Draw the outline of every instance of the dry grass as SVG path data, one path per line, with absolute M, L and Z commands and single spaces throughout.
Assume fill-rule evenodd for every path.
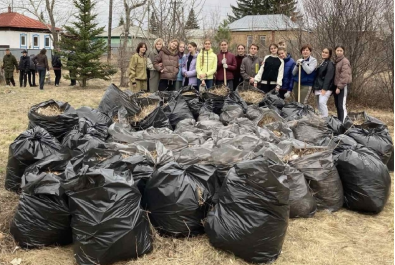
M 307 148 L 297 149 L 293 148 L 293 150 L 287 155 L 283 157 L 283 161 L 286 162 L 298 159 L 308 155 L 323 151 L 323 149 Z
M 292 264 L 301 265 L 378 265 L 393 264 L 394 258 L 394 202 L 392 185 L 391 196 L 384 210 L 378 215 L 363 215 L 343 209 L 335 213 L 319 212 L 311 219 L 294 219 L 290 221 L 282 253 L 274 265 L 288 265 Z M 100 100 L 108 84 L 100 81 L 95 80 L 89 83 L 96 89 L 89 88 L 85 89 L 70 88 L 67 81 L 62 80 L 61 87 L 45 86 L 43 92 L 36 88 L 11 88 L 14 93 L 3 93 L 10 88 L 0 87 L 0 116 L 8 119 L 0 119 L 0 132 L 2 136 L 0 140 L 0 232 L 5 236 L 0 241 L 0 264 L 8 264 L 15 258 L 22 258 L 22 265 L 75 265 L 72 247 L 57 247 L 29 250 L 19 249 L 12 253 L 15 248 L 12 238 L 8 233 L 9 224 L 18 201 L 18 196 L 10 192 L 4 190 L 4 180 L 8 154 L 8 147 L 17 136 L 26 129 L 28 122 L 27 113 L 31 106 L 49 99 L 53 99 L 70 103 L 75 109 L 84 106 L 97 107 Z M 116 263 L 116 265 L 196 265 L 204 264 L 227 265 L 232 264 L 245 265 L 246 263 L 230 254 L 214 249 L 209 243 L 207 236 L 203 235 L 195 238 L 184 239 L 164 238 L 155 235 L 154 248 L 153 252 L 134 261 Z M 393 120 L 394 116 L 393 112 L 370 108 L 355 108 L 351 111 L 361 111 L 365 109 L 367 113 L 387 123 L 392 134 L 394 124 Z
M 273 117 L 269 115 L 264 115 L 260 121 L 259 121 L 258 125 L 259 127 L 263 127 L 263 126 L 271 123 L 276 122 L 276 119 Z
M 251 104 L 256 104 L 260 103 L 264 99 L 265 95 L 264 93 L 261 93 L 257 91 L 251 90 L 244 90 L 238 92 L 240 96 L 246 103 Z
M 145 106 L 141 108 L 141 111 L 137 114 L 129 118 L 129 122 L 131 122 L 136 123 L 141 121 L 154 111 L 158 106 L 158 104 L 156 103 L 152 104 L 150 104 Z
M 224 85 L 220 86 L 218 86 L 211 89 L 207 91 L 207 93 L 214 94 L 218 96 L 228 96 L 229 92 L 229 88 Z
M 152 93 L 144 92 L 146 93 L 142 93 L 137 96 L 137 98 L 147 98 L 151 96 L 152 95 L 154 94 Z
M 196 92 L 190 91 L 186 91 L 188 92 L 183 92 L 182 95 L 196 95 Z
M 283 135 L 283 133 L 279 131 L 275 130 L 273 130 L 273 133 L 278 137 L 282 137 Z
M 56 116 L 60 115 L 65 112 L 59 108 L 57 104 L 50 104 L 44 107 L 41 107 L 37 109 L 37 113 L 41 115 L 48 116 Z

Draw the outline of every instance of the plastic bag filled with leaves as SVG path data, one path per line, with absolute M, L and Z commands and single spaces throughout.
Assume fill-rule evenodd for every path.
M 215 206 L 209 213 L 205 225 L 205 230 L 212 245 L 217 248 L 234 253 L 237 256 L 249 262 L 258 263 L 265 263 L 272 262 L 277 259 L 281 252 L 288 224 L 289 214 L 289 190 L 284 172 L 284 166 L 278 161 L 264 157 L 249 161 L 245 161 L 238 163 L 232 168 L 229 171 L 218 195 L 219 202 Z
M 193 119 L 194 117 L 185 99 L 182 95 L 179 95 L 179 96 L 169 101 L 166 107 L 163 109 L 165 113 L 169 120 L 170 124 L 171 125 L 173 129 L 175 129 L 178 123 L 183 120 L 188 119 Z
M 360 112 L 358 113 L 348 113 L 348 115 L 345 119 L 344 123 L 343 124 L 344 129 L 347 130 L 352 126 L 360 128 L 375 128 L 379 127 L 380 128 L 387 127 L 387 125 L 382 121 L 376 118 L 369 115 L 365 112 Z
M 236 92 L 243 101 L 248 105 L 258 105 L 263 101 L 265 97 L 265 93 L 262 91 L 250 85 L 245 82 L 243 82 L 239 84 L 240 85 L 236 88 Z
M 297 102 L 293 102 L 285 104 L 281 111 L 281 115 L 286 121 L 290 121 L 300 119 L 305 116 L 309 118 L 313 117 L 318 118 L 319 118 L 315 113 L 313 108 L 309 105 L 305 105 Z
M 307 117 L 299 120 L 296 120 L 288 123 L 294 134 L 295 138 L 301 141 L 317 146 L 327 146 L 332 138 L 332 134 L 331 130 L 327 127 L 325 122 L 320 119 L 308 119 Z

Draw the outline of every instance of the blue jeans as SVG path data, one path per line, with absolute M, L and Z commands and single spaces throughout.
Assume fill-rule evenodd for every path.
M 209 80 L 205 80 L 206 88 L 207 89 L 211 88 L 213 85 L 213 80 L 211 79 Z M 197 79 L 197 87 L 199 88 L 201 84 L 202 83 L 200 79 Z
M 37 67 L 37 69 L 39 76 L 39 83 L 40 89 L 43 89 L 44 87 L 45 78 L 46 72 L 46 68 L 41 67 Z

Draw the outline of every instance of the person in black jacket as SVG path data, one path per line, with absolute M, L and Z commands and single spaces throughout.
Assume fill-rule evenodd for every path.
M 27 83 L 27 76 L 30 71 L 30 57 L 27 56 L 27 51 L 25 50 L 22 51 L 22 56 L 20 57 L 19 66 L 20 75 L 19 77 L 20 87 L 26 87 Z
M 53 56 L 52 57 L 52 67 L 54 71 L 55 75 L 55 86 L 58 87 L 60 82 L 61 76 L 61 66 L 62 68 L 61 58 L 59 54 L 60 49 L 56 49 Z
M 313 87 L 316 97 L 317 107 L 322 117 L 327 117 L 328 115 L 327 101 L 333 92 L 332 90 L 334 81 L 335 69 L 334 63 L 331 61 L 332 53 L 332 48 L 324 48 L 322 51 L 322 57 L 323 61 L 316 69 L 316 75 L 314 80 Z
M 34 61 L 35 54 L 31 54 L 29 59 L 30 61 L 30 68 L 28 74 L 28 79 L 30 87 L 37 87 L 36 82 L 36 75 L 37 71 L 36 69 L 36 65 Z

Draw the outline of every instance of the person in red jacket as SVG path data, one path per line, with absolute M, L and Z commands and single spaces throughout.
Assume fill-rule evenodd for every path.
M 234 74 L 237 68 L 237 63 L 236 59 L 234 55 L 228 51 L 228 42 L 225 40 L 221 42 L 220 46 L 221 50 L 219 54 L 217 56 L 217 66 L 216 81 L 216 85 L 220 85 L 224 84 L 224 72 L 226 72 L 226 76 L 227 86 L 232 90 L 233 90 L 233 86 Z

